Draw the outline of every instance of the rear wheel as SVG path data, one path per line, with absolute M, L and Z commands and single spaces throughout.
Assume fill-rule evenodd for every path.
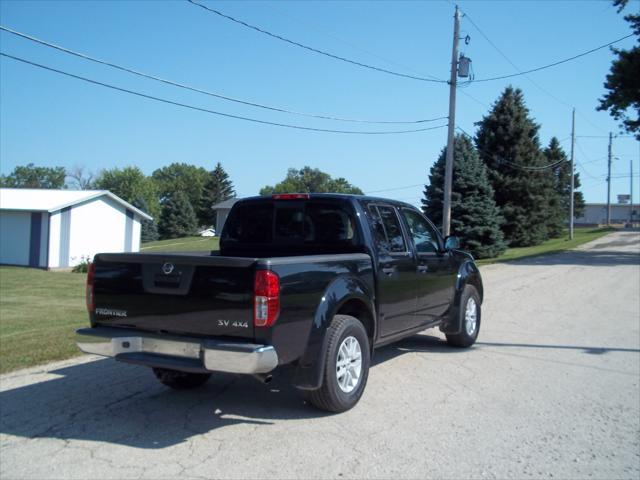
M 336 315 L 326 333 L 328 339 L 326 349 L 324 372 L 322 384 L 319 389 L 308 392 L 307 397 L 308 401 L 319 409 L 335 412 L 342 412 L 351 408 L 359 401 L 366 385 L 370 363 L 370 351 L 367 333 L 362 323 L 353 317 L 345 315 Z
M 179 389 L 179 390 L 196 388 L 207 382 L 211 375 L 210 373 L 197 373 L 185 372 L 162 368 L 153 368 L 153 371 L 156 377 L 162 384 L 174 389 Z
M 462 293 L 458 313 L 460 316 L 459 320 L 461 325 L 461 332 L 457 334 L 447 334 L 446 337 L 449 345 L 462 348 L 469 347 L 475 343 L 479 332 L 481 321 L 481 307 L 479 294 L 474 286 L 467 285 Z

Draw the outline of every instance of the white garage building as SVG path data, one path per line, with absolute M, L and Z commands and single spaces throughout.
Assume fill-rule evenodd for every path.
M 48 268 L 62 268 L 76 265 L 86 258 L 92 258 L 96 253 L 119 252 L 138 252 L 140 247 L 141 221 L 153 218 L 108 191 L 83 191 L 36 189 L 8 189 L 0 188 L 0 264 Z

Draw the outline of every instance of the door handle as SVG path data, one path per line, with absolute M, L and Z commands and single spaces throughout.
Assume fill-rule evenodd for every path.
M 383 273 L 389 276 L 393 274 L 396 270 L 395 267 L 383 267 L 382 269 Z
M 428 272 L 428 266 L 426 265 L 418 265 L 417 268 L 417 272 L 420 273 L 424 274 Z

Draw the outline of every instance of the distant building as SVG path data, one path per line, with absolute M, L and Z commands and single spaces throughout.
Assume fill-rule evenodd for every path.
M 576 225 L 584 224 L 587 225 L 606 224 L 607 220 L 607 203 L 585 203 L 584 214 L 575 220 Z M 640 204 L 613 204 L 612 202 L 611 207 L 610 222 L 613 224 L 624 224 L 630 221 L 633 212 L 633 223 L 640 221 Z
M 16 265 L 45 268 L 59 268 L 75 266 L 83 260 L 102 252 L 138 252 L 140 247 L 141 220 L 151 220 L 151 217 L 108 191 L 84 191 L 37 189 L 2 189 L 0 191 L 0 264 Z
M 216 224 L 215 228 L 217 236 L 220 236 L 222 232 L 222 229 L 226 221 L 228 215 L 233 205 L 240 199 L 236 198 L 232 198 L 219 203 L 213 206 L 212 209 L 217 212 L 216 219 Z

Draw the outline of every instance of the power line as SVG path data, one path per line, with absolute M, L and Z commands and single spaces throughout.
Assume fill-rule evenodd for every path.
M 609 136 L 607 135 L 579 135 L 581 136 L 576 136 L 576 138 L 607 138 L 608 140 Z M 613 138 L 635 138 L 635 136 L 633 135 L 613 135 Z
M 365 193 L 369 194 L 374 193 L 378 193 L 392 191 L 407 189 L 417 187 L 424 186 L 424 184 L 415 184 L 413 185 L 409 185 L 400 187 L 396 187 L 378 190 L 368 191 Z
M 576 162 L 578 165 L 587 176 L 593 179 L 599 179 L 599 177 L 592 175 L 576 157 Z M 586 163 L 591 163 L 591 160 L 585 152 L 584 150 L 578 141 L 575 141 L 575 144 L 578 148 L 584 158 L 589 162 Z
M 26 64 L 73 78 L 114 90 L 149 99 L 185 108 L 221 116 L 231 118 L 262 124 L 302 130 L 330 133 L 351 134 L 378 135 L 392 134 L 413 133 L 431 130 L 446 127 L 447 125 L 441 125 L 434 127 L 410 130 L 388 131 L 349 131 L 318 128 L 289 124 L 268 121 L 225 113 L 174 101 L 130 90 L 66 72 L 21 58 L 1 52 L 0 55 Z
M 491 40 L 473 20 L 468 13 L 464 12 L 465 18 L 467 18 L 472 25 L 485 39 L 519 74 L 525 74 L 528 72 L 522 72 L 520 68 Z M 525 75 L 525 78 L 541 91 L 557 102 L 571 109 L 575 109 L 575 107 L 557 97 L 527 75 Z M 580 111 L 576 110 L 576 113 L 584 120 L 596 129 L 604 132 L 605 130 L 593 122 Z
M 425 77 L 402 73 L 371 65 L 327 52 L 292 40 L 250 24 L 193 0 L 186 0 L 186 1 L 207 11 L 240 25 L 271 37 L 312 52 L 368 69 L 396 76 L 406 78 L 427 82 L 440 83 L 446 83 L 448 81 L 429 76 Z
M 131 74 L 202 94 L 245 105 L 284 113 L 320 119 L 371 124 L 415 124 L 426 123 L 446 119 L 447 117 L 440 117 L 431 119 L 427 119 L 406 121 L 384 121 L 355 119 L 301 112 L 290 110 L 283 108 L 270 106 L 227 96 L 159 77 L 87 55 L 43 40 L 38 38 L 12 29 L 4 26 L 0 25 L 1 30 L 19 37 L 89 61 L 114 68 Z
M 347 41 L 339 37 L 333 32 L 325 27 L 311 21 L 307 18 L 302 18 L 291 14 L 276 4 L 269 4 L 268 6 L 279 14 L 295 22 L 300 22 L 329 37 L 352 48 L 390 64 L 410 71 L 418 75 L 422 76 L 423 74 L 412 67 L 385 57 Z
M 574 56 L 549 64 L 539 67 L 513 74 L 481 79 L 475 79 L 474 82 L 484 82 L 505 79 L 527 74 L 539 71 L 562 64 L 590 54 L 619 42 L 632 36 L 635 34 L 630 34 L 610 42 Z

